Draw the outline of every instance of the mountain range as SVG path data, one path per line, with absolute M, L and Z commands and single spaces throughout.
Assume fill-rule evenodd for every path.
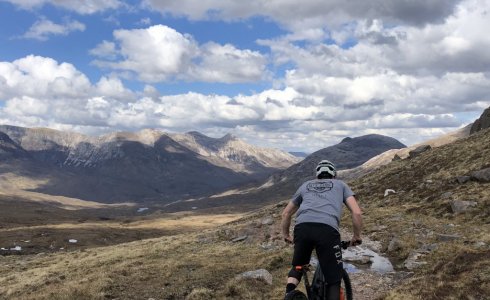
M 229 134 L 221 138 L 211 138 L 197 132 L 191 132 L 184 134 L 171 134 L 149 129 L 134 133 L 120 132 L 95 137 L 43 128 L 26 128 L 3 125 L 0 129 L 0 173 L 4 179 L 13 177 L 27 179 L 40 179 L 42 183 L 29 188 L 30 191 L 109 203 L 129 201 L 138 202 L 153 201 L 164 202 L 213 194 L 240 185 L 263 179 L 276 171 L 286 168 L 300 160 L 284 151 L 252 146 Z M 5 188 L 9 188 L 8 183 L 16 180 L 4 181 L 0 184 Z

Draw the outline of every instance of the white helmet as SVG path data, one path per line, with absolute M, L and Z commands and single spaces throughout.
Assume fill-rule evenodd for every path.
M 329 174 L 333 177 L 336 177 L 336 171 L 335 167 L 333 163 L 327 160 L 321 160 L 323 161 L 319 162 L 316 168 L 316 176 L 318 177 L 320 174 L 325 172 Z

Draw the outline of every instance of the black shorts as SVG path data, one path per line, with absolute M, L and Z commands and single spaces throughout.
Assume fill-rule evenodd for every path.
M 337 283 L 341 281 L 343 264 L 342 263 L 342 254 L 340 244 L 340 235 L 338 231 L 329 225 L 321 223 L 300 223 L 294 227 L 294 253 L 292 263 L 293 266 L 301 266 L 309 263 L 313 249 L 315 249 L 319 262 L 327 283 L 332 284 Z

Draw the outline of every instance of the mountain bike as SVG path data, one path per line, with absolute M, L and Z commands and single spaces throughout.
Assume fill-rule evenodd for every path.
M 287 295 L 286 300 L 322 300 L 326 299 L 326 285 L 328 284 L 325 280 L 320 265 L 317 266 L 312 280 L 312 284 L 310 284 L 308 277 L 308 273 L 312 265 L 308 264 L 303 266 L 297 266 L 296 270 L 303 273 L 304 280 L 304 284 L 307 295 L 297 289 Z M 347 272 L 343 267 L 342 274 L 340 296 L 340 300 L 353 300 L 353 295 L 351 282 Z M 344 250 L 351 246 L 350 241 L 342 241 L 341 246 Z M 357 241 L 354 245 L 360 245 L 363 241 Z

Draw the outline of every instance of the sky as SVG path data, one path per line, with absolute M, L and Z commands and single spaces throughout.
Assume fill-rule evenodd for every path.
M 299 2 L 291 0 L 178 0 L 104 0 L 0 0 L 0 123 L 28 127 L 46 127 L 95 135 L 116 131 L 136 131 L 151 128 L 173 133 L 178 132 L 198 131 L 214 138 L 230 133 L 254 145 L 309 153 L 340 142 L 343 138 L 375 133 L 390 136 L 410 145 L 456 130 L 474 121 L 490 104 L 490 12 L 490 0 L 304 0 Z

